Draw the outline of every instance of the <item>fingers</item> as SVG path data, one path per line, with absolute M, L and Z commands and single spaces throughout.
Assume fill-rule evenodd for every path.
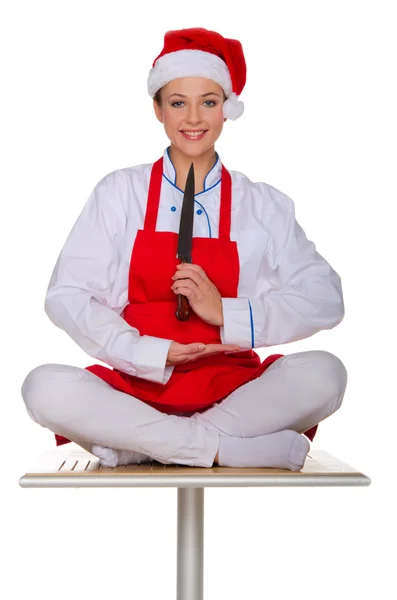
M 181 344 L 177 342 L 173 341 L 169 353 L 169 361 L 166 361 L 172 364 L 177 364 L 186 362 L 194 360 L 201 356 L 206 346 L 202 343 Z
M 210 350 L 212 352 L 228 352 L 238 351 L 242 349 L 237 345 L 229 344 L 208 344 L 206 348 Z
M 214 352 L 219 352 L 232 351 L 241 350 L 240 346 L 233 344 L 212 344 L 195 343 L 191 344 L 185 345 L 185 352 L 189 346 L 189 353 L 193 353 L 202 350 Z
M 231 344 L 206 344 L 201 343 L 181 344 L 173 341 L 172 346 L 173 350 L 169 358 L 169 363 L 172 364 L 186 363 L 197 359 L 203 356 L 208 356 L 219 353 L 241 351 L 241 347 Z
M 236 351 L 242 349 L 238 345 L 232 344 L 211 344 L 195 343 L 191 343 L 193 344 L 181 345 L 183 349 L 183 354 L 190 354 L 195 353 L 200 351 L 200 353 L 207 352 L 215 352 Z
M 193 344 L 196 348 L 191 350 L 188 354 L 184 354 L 184 358 L 190 360 L 202 357 L 203 356 L 208 356 L 221 353 L 230 352 L 234 352 L 241 351 L 241 348 L 237 346 L 228 344 L 209 344 L 205 346 L 203 350 L 199 351 L 197 349 L 197 345 Z

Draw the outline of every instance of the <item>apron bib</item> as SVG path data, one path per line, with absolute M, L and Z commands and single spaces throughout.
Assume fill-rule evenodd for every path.
M 131 256 L 129 273 L 128 296 L 129 301 L 121 316 L 142 335 L 148 335 L 172 340 L 184 344 L 199 342 L 207 344 L 221 344 L 220 327 L 205 322 L 191 310 L 188 321 L 179 321 L 176 317 L 177 297 L 171 288 L 178 261 L 177 256 L 178 232 L 156 231 L 156 227 L 163 173 L 163 156 L 152 167 L 144 226 L 143 230 L 138 230 Z M 133 376 L 119 370 L 96 364 L 86 367 L 87 370 L 104 380 L 115 388 L 138 398 L 160 411 L 170 414 L 188 411 L 204 412 L 213 404 L 222 400 L 240 386 L 258 377 L 283 354 L 271 354 L 262 363 L 258 354 L 252 349 L 230 354 L 222 354 L 205 357 L 183 364 L 175 365 L 171 377 L 165 385 Z M 237 242 L 230 240 L 232 187 L 230 174 L 222 164 L 219 238 L 192 237 L 192 263 L 200 265 L 223 297 L 236 298 L 240 271 Z M 57 445 L 70 442 L 63 436 L 55 434 Z M 318 425 L 304 433 L 313 440 Z

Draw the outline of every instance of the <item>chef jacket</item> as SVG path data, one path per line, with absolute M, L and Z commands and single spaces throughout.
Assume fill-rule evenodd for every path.
M 61 250 L 51 276 L 45 299 L 45 312 L 53 323 L 67 333 L 88 355 L 126 373 L 165 385 L 171 376 L 174 366 L 165 366 L 171 340 L 141 334 L 127 323 L 121 315 L 128 302 L 128 282 L 131 252 L 138 229 L 143 228 L 152 162 L 111 171 L 98 182 L 86 201 Z M 228 169 L 232 178 L 231 239 L 237 243 L 240 266 L 238 298 L 222 298 L 224 324 L 220 328 L 221 343 L 239 345 L 243 350 L 275 346 L 310 337 L 320 330 L 333 328 L 343 320 L 344 308 L 341 278 L 326 260 L 317 252 L 315 244 L 308 239 L 295 217 L 294 200 L 266 182 L 254 182 L 241 172 Z M 218 237 L 221 169 L 221 157 L 216 153 L 214 164 L 205 177 L 203 191 L 195 194 L 193 237 Z M 184 191 L 176 186 L 176 172 L 167 146 L 163 154 L 163 178 L 156 230 L 178 232 Z

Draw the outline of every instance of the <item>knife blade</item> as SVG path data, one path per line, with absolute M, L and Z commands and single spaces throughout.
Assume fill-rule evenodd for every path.
M 194 212 L 194 192 L 195 188 L 194 165 L 192 162 L 186 180 L 182 206 L 179 231 L 177 254 L 176 257 L 183 263 L 192 263 L 192 243 Z M 178 293 L 177 298 L 178 306 L 175 314 L 178 320 L 185 321 L 189 319 L 189 305 L 187 297 Z

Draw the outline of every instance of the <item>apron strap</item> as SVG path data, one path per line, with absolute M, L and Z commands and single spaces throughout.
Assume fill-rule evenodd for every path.
M 163 156 L 153 164 L 151 174 L 148 195 L 146 212 L 144 224 L 144 229 L 155 231 L 160 198 L 163 169 Z
M 230 241 L 231 217 L 232 184 L 231 180 L 231 176 L 228 170 L 222 165 L 220 204 L 219 237 L 222 241 Z
M 144 229 L 155 231 L 157 220 L 162 181 L 163 169 L 163 157 L 161 157 L 152 166 L 148 195 L 146 212 L 144 224 Z M 227 169 L 222 165 L 220 204 L 219 239 L 226 241 L 230 241 L 231 214 L 232 187 L 231 176 Z

